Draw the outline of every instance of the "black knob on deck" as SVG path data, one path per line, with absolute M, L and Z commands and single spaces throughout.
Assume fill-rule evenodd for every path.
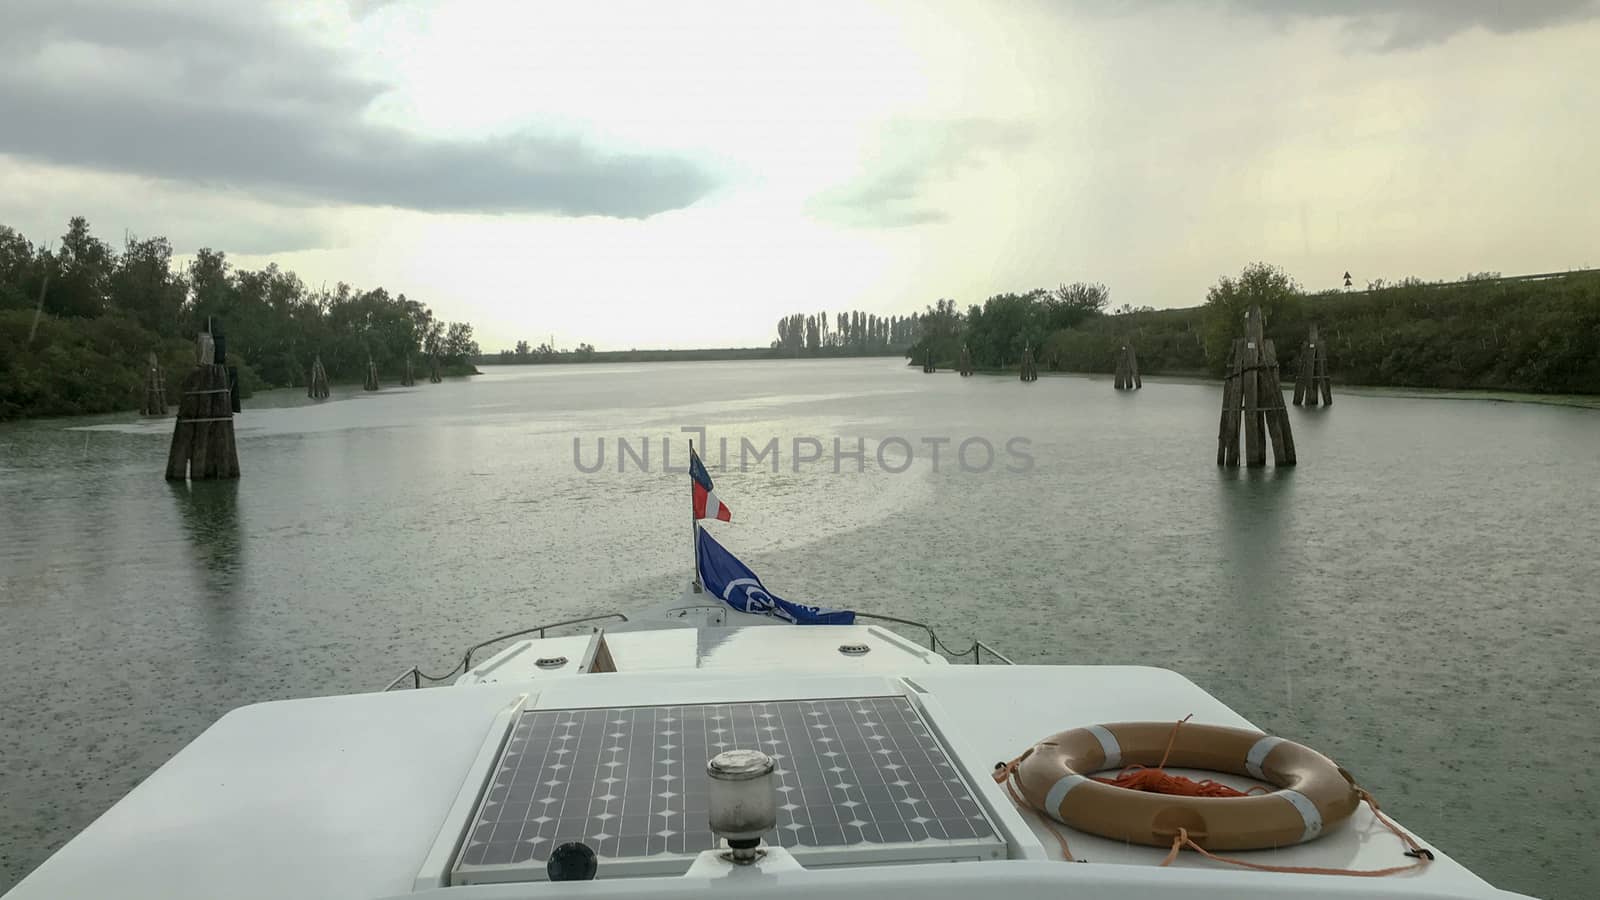
M 547 874 L 550 881 L 570 881 L 591 880 L 595 878 L 598 866 L 596 852 L 585 843 L 573 841 L 561 844 L 554 849 L 547 863 Z

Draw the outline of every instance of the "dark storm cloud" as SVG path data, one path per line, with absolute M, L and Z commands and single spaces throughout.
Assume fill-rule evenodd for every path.
M 1404 49 L 1441 42 L 1461 32 L 1481 28 L 1501 35 L 1600 17 L 1600 3 L 1595 0 L 1071 0 L 1069 8 L 1112 14 L 1131 14 L 1157 7 L 1185 6 L 1230 9 L 1282 21 L 1314 19 L 1342 22 L 1361 45 L 1380 50 Z
M 828 218 L 847 224 L 882 227 L 900 227 L 942 222 L 948 219 L 947 212 L 921 203 L 919 193 L 930 179 L 930 172 L 918 167 L 902 166 L 851 183 L 820 196 L 812 205 L 812 210 Z
M 10 4 L 0 44 L 0 153 L 48 162 L 298 197 L 299 202 L 372 205 L 448 212 L 522 212 L 641 217 L 693 204 L 713 187 L 710 175 L 688 161 L 668 156 L 600 153 L 577 139 L 529 133 L 474 140 L 429 138 L 365 120 L 364 111 L 384 93 L 384 86 L 353 74 L 334 50 L 260 13 L 224 13 L 201 7 L 186 10 L 155 4 L 23 0 Z
M 387 7 L 400 5 L 403 0 L 349 0 L 348 5 L 352 15 L 357 18 L 361 18 Z
M 941 123 L 897 122 L 887 128 L 875 158 L 887 161 L 877 169 L 813 198 L 808 208 L 814 215 L 844 224 L 869 227 L 904 227 L 948 221 L 948 213 L 925 201 L 924 192 L 957 176 L 960 172 L 985 166 L 992 155 L 1024 146 L 1032 140 L 1032 132 L 1023 126 L 983 119 L 968 119 Z
M 1356 34 L 1369 37 L 1379 49 L 1402 49 L 1439 42 L 1475 27 L 1502 34 L 1541 28 L 1600 16 L 1600 5 L 1592 0 L 1229 0 L 1235 6 L 1270 15 L 1345 20 Z

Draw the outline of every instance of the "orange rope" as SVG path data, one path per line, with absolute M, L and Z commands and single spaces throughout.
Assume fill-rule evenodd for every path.
M 1163 769 L 1174 745 L 1177 734 L 1180 727 L 1191 719 L 1193 715 L 1192 713 L 1174 723 L 1168 742 L 1161 760 L 1157 767 Z
M 1167 773 L 1164 769 L 1174 745 L 1179 727 L 1192 718 L 1192 714 L 1175 723 L 1161 761 L 1155 769 L 1136 765 L 1125 768 L 1113 778 L 1093 777 L 1094 781 L 1126 789 L 1170 795 L 1206 797 L 1243 797 L 1257 792 L 1268 793 L 1266 788 L 1258 786 L 1244 792 L 1211 779 L 1196 781 L 1184 776 Z
M 1404 843 L 1408 846 L 1410 854 L 1417 854 L 1421 859 L 1425 853 L 1427 858 L 1432 859 L 1431 854 L 1423 848 L 1421 844 L 1389 818 L 1383 814 L 1375 797 L 1369 792 L 1358 786 L 1356 789 L 1359 797 L 1368 804 L 1376 819 L 1393 833 Z
M 1172 846 L 1161 866 L 1169 866 L 1176 858 L 1180 850 L 1187 847 L 1214 861 L 1258 870 L 1285 873 L 1380 877 L 1418 869 L 1432 858 L 1412 837 L 1381 812 L 1375 798 L 1364 789 L 1357 787 L 1358 796 L 1368 804 L 1376 818 L 1408 847 L 1408 854 L 1417 858 L 1410 864 L 1374 870 L 1358 870 L 1324 867 L 1278 866 L 1219 856 L 1211 853 L 1190 839 L 1186 830 L 1180 827 Z M 1162 759 L 1157 768 L 1153 770 L 1135 766 L 1124 770 L 1114 779 L 1094 779 L 1108 784 L 1151 792 L 1192 796 L 1226 797 L 1245 796 L 1256 791 L 1267 793 L 1265 788 L 1257 787 L 1248 792 L 1242 792 L 1209 779 L 1199 782 L 1166 773 L 1164 767 L 1174 745 L 1178 729 L 1191 718 L 1192 714 L 1175 723 Z
M 1385 825 L 1411 847 L 1417 857 L 1414 862 L 1406 865 L 1373 870 L 1360 870 L 1337 868 L 1305 866 L 1282 866 L 1258 863 L 1212 854 L 1189 838 L 1186 829 L 1180 827 L 1168 854 L 1160 865 L 1164 867 L 1169 866 L 1176 858 L 1180 850 L 1186 847 L 1213 861 L 1267 872 L 1365 877 L 1381 877 L 1419 869 L 1424 866 L 1432 859 L 1432 854 L 1418 846 L 1412 838 L 1379 813 L 1376 805 L 1372 805 L 1373 812 Z M 1370 794 L 1360 791 L 1364 799 L 1370 800 Z
M 1077 861 L 1071 851 L 1065 836 L 1042 810 L 1036 809 L 1023 797 L 1017 784 L 1016 767 L 1034 751 L 1031 747 L 1020 756 L 1004 764 L 998 765 L 993 775 L 995 781 L 1003 784 L 1015 805 L 1021 809 L 1033 812 L 1057 841 L 1062 851 L 1064 860 Z
M 1125 769 L 1114 778 L 1093 777 L 1095 781 L 1121 788 L 1169 795 L 1207 797 L 1244 797 L 1258 792 L 1268 793 L 1267 788 L 1258 786 L 1244 792 L 1211 779 L 1199 781 L 1166 772 L 1161 769 L 1152 769 L 1139 766 L 1132 766 Z

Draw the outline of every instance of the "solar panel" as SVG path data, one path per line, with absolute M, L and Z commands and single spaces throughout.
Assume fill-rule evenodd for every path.
M 607 861 L 650 860 L 658 871 L 684 870 L 695 854 L 716 846 L 708 825 L 706 760 L 725 749 L 760 749 L 775 758 L 779 796 L 778 824 L 765 841 L 790 849 L 801 862 L 835 859 L 823 849 L 877 847 L 873 860 L 998 855 L 1001 841 L 958 769 L 906 697 L 884 696 L 853 698 L 700 705 L 525 711 L 516 719 L 455 862 L 452 883 L 539 879 L 552 849 L 569 840 L 586 842 L 602 859 L 601 878 L 608 872 Z

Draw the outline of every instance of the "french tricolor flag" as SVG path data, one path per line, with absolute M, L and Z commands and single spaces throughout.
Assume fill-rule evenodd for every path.
M 692 481 L 693 518 L 696 520 L 708 518 L 724 521 L 731 521 L 731 510 L 723 504 L 714 492 L 711 478 L 691 445 L 689 470 Z

